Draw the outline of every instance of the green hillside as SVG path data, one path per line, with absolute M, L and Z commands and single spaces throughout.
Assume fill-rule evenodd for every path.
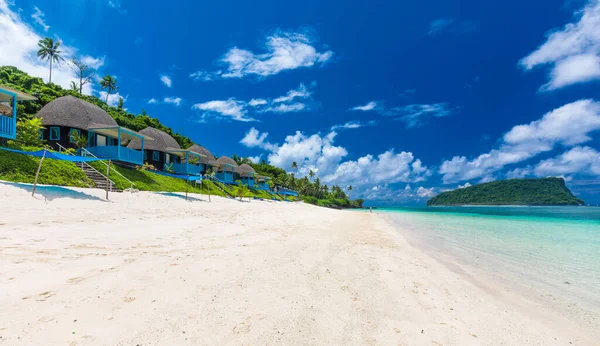
M 576 198 L 566 186 L 563 178 L 554 178 L 526 179 L 515 179 L 496 181 L 472 186 L 442 193 L 430 199 L 427 203 L 428 206 L 469 205 L 579 205 L 585 204 L 583 200 Z
M 17 120 L 25 120 L 33 118 L 42 107 L 58 97 L 69 95 L 80 98 L 98 106 L 112 116 L 119 125 L 138 131 L 150 126 L 164 131 L 173 136 L 182 148 L 187 148 L 193 143 L 190 138 L 176 132 L 142 110 L 137 114 L 131 113 L 121 105 L 116 107 L 108 105 L 102 100 L 94 96 L 81 95 L 78 91 L 63 88 L 55 84 L 47 84 L 40 78 L 30 76 L 26 73 L 12 66 L 0 66 L 0 84 L 37 96 L 38 100 L 17 103 Z M 292 173 L 264 162 L 255 165 L 247 159 L 234 155 L 224 154 L 232 157 L 239 164 L 246 163 L 251 165 L 258 174 L 270 177 L 275 184 L 293 189 L 300 193 L 300 198 L 311 204 L 337 208 L 362 207 L 363 199 L 350 200 L 346 192 L 352 189 L 335 186 L 329 186 L 320 182 L 319 178 L 297 177 Z M 119 172 L 136 183 L 136 189 L 152 191 L 185 191 L 186 186 L 184 182 L 147 172 L 118 167 Z M 0 180 L 23 182 L 32 182 L 35 174 L 34 166 L 38 161 L 0 152 Z M 91 185 L 86 176 L 72 164 L 50 162 L 49 167 L 40 178 L 40 183 L 83 187 Z M 111 173 L 110 178 L 121 188 L 126 188 L 130 185 L 116 174 Z M 248 195 L 269 199 L 274 196 L 262 191 L 254 191 Z M 208 182 L 213 194 L 224 194 L 219 188 Z M 14 148 L 21 149 L 18 137 L 17 142 L 10 145 Z M 219 154 L 219 148 L 208 147 L 215 154 Z M 222 187 L 229 193 L 235 193 L 228 187 Z M 35 147 L 41 147 L 46 143 L 37 143 Z M 36 148 L 23 148 L 28 151 Z

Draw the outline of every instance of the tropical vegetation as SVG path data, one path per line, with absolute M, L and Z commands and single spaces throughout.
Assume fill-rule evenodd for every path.
M 458 189 L 451 191 L 444 192 L 430 199 L 427 203 L 428 206 L 469 205 L 584 205 L 584 201 L 574 196 L 566 186 L 563 178 L 555 177 L 548 178 L 524 179 L 513 179 L 496 181 Z
M 149 126 L 162 130 L 172 136 L 182 148 L 187 148 L 193 144 L 190 138 L 182 135 L 165 126 L 156 118 L 149 116 L 144 109 L 138 114 L 131 114 L 123 108 L 123 102 L 119 101 L 119 107 L 113 107 L 96 97 L 81 94 L 82 83 L 77 83 L 70 89 L 64 89 L 57 85 L 43 82 L 40 78 L 32 77 L 14 67 L 8 66 L 0 66 L 0 83 L 35 96 L 39 99 L 35 101 L 19 102 L 17 110 L 17 116 L 22 129 L 28 128 L 26 137 L 18 136 L 19 145 L 22 138 L 27 138 L 27 145 L 38 147 L 44 145 L 37 138 L 37 129 L 41 126 L 34 117 L 42 107 L 56 98 L 68 95 L 75 96 L 100 107 L 115 119 L 119 125 L 137 131 L 141 130 Z M 322 183 L 313 170 L 303 177 L 296 177 L 298 168 L 297 163 L 293 163 L 291 168 L 295 173 L 289 173 L 285 170 L 271 165 L 263 161 L 259 163 L 253 163 L 248 159 L 233 155 L 232 158 L 239 164 L 246 163 L 253 167 L 259 175 L 267 176 L 272 179 L 269 184 L 288 188 L 299 192 L 300 196 L 305 202 L 317 205 L 336 208 L 362 207 L 363 200 L 359 199 L 351 201 L 348 195 L 352 187 L 343 188 Z M 159 176 L 151 172 L 115 167 L 118 171 L 136 183 L 136 188 L 141 190 L 162 191 L 185 191 L 185 183 L 179 184 L 167 177 Z M 239 196 L 240 192 L 232 188 L 215 186 L 211 193 L 217 195 L 229 194 Z M 116 80 L 111 75 L 102 79 L 108 92 L 114 92 L 116 88 Z M 248 197 L 273 198 L 269 194 L 256 191 L 241 191 L 242 196 Z M 120 187 L 125 188 L 129 187 L 129 183 L 121 182 Z M 78 143 L 84 144 L 85 138 L 76 138 Z M 120 177 L 115 174 L 115 182 L 119 186 Z M 80 71 L 91 71 L 83 66 L 79 66 Z M 2 176 L 2 167 L 0 167 L 0 180 Z

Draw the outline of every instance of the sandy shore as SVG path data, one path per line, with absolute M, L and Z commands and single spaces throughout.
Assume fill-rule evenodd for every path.
M 407 345 L 595 345 L 594 341 L 575 325 L 524 310 L 517 300 L 513 305 L 497 292 L 481 287 L 408 244 L 399 232 L 378 215 L 352 211 L 337 211 L 295 203 L 257 201 L 241 202 L 215 197 L 209 204 L 207 196 L 193 195 L 191 202 L 177 196 L 146 193 L 112 194 L 110 202 L 102 201 L 105 192 L 91 189 L 47 190 L 47 197 L 32 198 L 26 189 L 0 184 L 0 345 Z

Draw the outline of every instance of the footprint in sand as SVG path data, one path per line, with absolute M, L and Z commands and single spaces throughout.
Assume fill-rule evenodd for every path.
M 134 297 L 125 297 L 123 300 L 124 302 L 129 303 L 134 301 L 137 299 Z
M 50 291 L 46 291 L 48 292 L 44 292 L 35 296 L 31 296 L 23 297 L 22 300 L 25 300 L 30 299 L 35 297 L 35 300 L 38 301 L 45 301 L 56 294 L 56 292 Z
M 254 319 L 255 320 L 261 320 L 266 318 L 266 315 L 262 314 L 258 314 L 256 315 L 247 317 L 245 321 L 239 324 L 233 328 L 233 333 L 236 334 L 245 334 L 249 332 L 251 328 Z
M 55 318 L 52 316 L 46 316 L 41 318 L 36 322 L 41 323 L 45 323 L 53 321 Z
M 81 277 L 73 277 L 75 278 L 71 278 L 67 280 L 67 283 L 72 284 L 76 284 L 81 282 L 85 280 L 85 278 Z

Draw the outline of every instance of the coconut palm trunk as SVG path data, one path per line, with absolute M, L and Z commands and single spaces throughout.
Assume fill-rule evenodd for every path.
M 51 83 L 52 71 L 52 59 L 50 59 L 49 72 L 49 84 Z

